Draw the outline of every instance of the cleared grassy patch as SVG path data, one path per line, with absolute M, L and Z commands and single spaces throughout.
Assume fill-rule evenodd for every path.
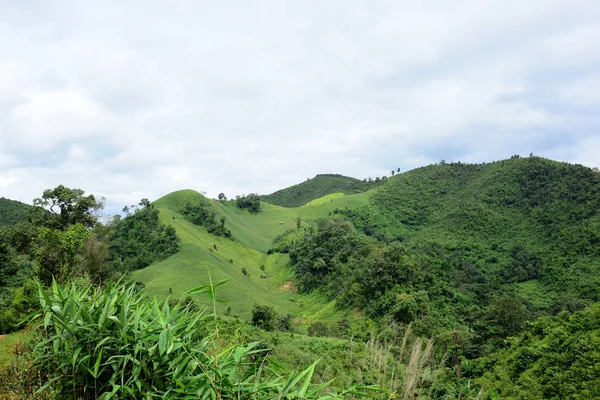
M 305 206 L 310 206 L 317 205 L 332 201 L 335 199 L 345 196 L 345 194 L 341 192 L 336 192 L 338 193 L 333 193 L 322 197 L 311 201 L 306 204 Z

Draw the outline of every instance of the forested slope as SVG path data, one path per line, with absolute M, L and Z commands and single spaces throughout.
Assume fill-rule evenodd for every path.
M 18 222 L 26 220 L 28 211 L 33 207 L 18 201 L 7 199 L 3 197 L 0 200 L 0 225 L 9 225 Z

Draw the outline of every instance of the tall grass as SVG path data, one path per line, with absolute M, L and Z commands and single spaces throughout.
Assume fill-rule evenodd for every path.
M 36 346 L 36 366 L 51 376 L 37 393 L 53 392 L 58 398 L 89 399 L 239 399 L 330 399 L 365 395 L 363 388 L 356 387 L 342 393 L 323 394 L 329 382 L 319 385 L 311 384 L 316 363 L 302 371 L 285 374 L 273 367 L 257 341 L 243 346 L 220 347 L 216 338 L 219 332 L 213 328 L 210 334 L 200 334 L 211 320 L 216 321 L 216 314 L 206 311 L 194 313 L 182 305 L 170 306 L 167 301 L 150 300 L 137 292 L 134 286 L 120 283 L 110 285 L 102 290 L 90 286 L 82 287 L 74 284 L 64 287 L 54 282 L 49 290 L 38 287 L 41 309 L 40 319 L 45 338 Z M 215 305 L 216 287 L 225 282 L 211 283 L 190 291 L 196 293 L 207 293 Z
M 382 390 L 381 398 L 411 400 L 419 397 L 424 387 L 432 384 L 435 378 L 434 373 L 431 367 L 432 359 L 433 341 L 429 340 L 425 342 L 421 338 L 413 339 L 411 325 L 406 329 L 398 348 L 395 342 L 380 341 L 374 333 L 365 345 L 366 350 L 370 357 L 370 366 L 377 378 L 377 384 Z M 411 351 L 409 357 L 407 351 Z

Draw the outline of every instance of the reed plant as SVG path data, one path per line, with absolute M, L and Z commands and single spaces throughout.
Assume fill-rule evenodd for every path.
M 346 398 L 350 396 L 369 396 L 368 391 L 373 388 L 354 387 L 339 393 L 327 393 L 328 382 L 316 385 L 312 383 L 316 363 L 301 371 L 283 372 L 270 362 L 264 348 L 258 342 L 229 346 L 219 344 L 217 319 L 215 309 L 192 312 L 189 306 L 172 305 L 166 300 L 149 299 L 136 290 L 135 286 L 119 282 L 101 288 L 73 284 L 62 286 L 54 282 L 48 290 L 38 285 L 41 312 L 38 316 L 44 338 L 35 346 L 36 366 L 48 380 L 38 389 L 37 394 L 52 393 L 56 398 L 85 399 L 323 399 Z M 206 293 L 216 305 L 216 288 L 226 282 L 222 281 L 193 288 L 188 294 Z M 202 328 L 208 325 L 215 327 L 208 333 Z

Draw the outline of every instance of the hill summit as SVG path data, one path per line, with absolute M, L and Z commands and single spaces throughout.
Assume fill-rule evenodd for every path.
M 334 193 L 352 194 L 364 192 L 375 186 L 375 182 L 366 181 L 362 181 L 358 179 L 337 174 L 318 174 L 313 178 L 292 186 L 275 192 L 269 195 L 261 196 L 261 200 L 276 205 L 287 207 L 299 207 L 305 205 L 311 201 Z

